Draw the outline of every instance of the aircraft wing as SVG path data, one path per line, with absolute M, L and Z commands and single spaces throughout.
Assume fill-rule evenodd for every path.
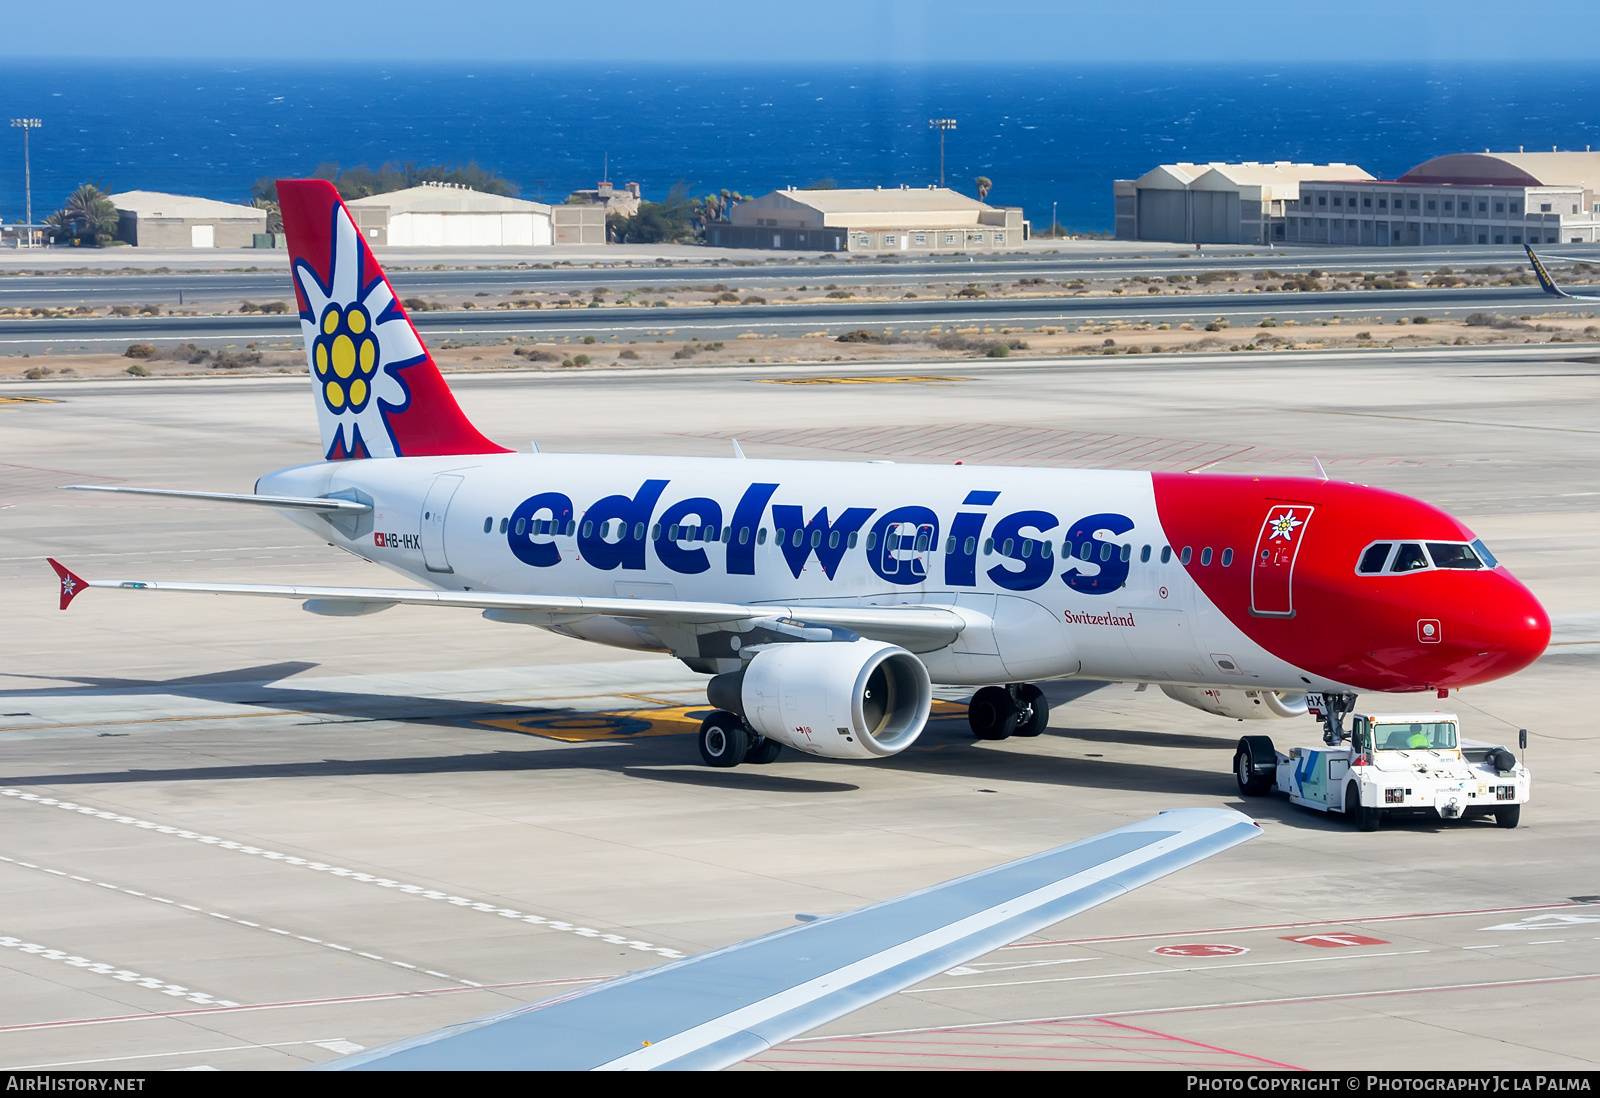
M 410 588 L 372 588 L 220 583 L 123 579 L 83 580 L 53 558 L 49 562 L 61 581 L 60 609 L 64 610 L 86 588 L 199 593 L 302 600 L 319 613 L 359 615 L 401 604 L 466 608 L 492 612 L 498 619 L 545 627 L 600 616 L 690 625 L 790 618 L 817 625 L 833 626 L 917 651 L 932 651 L 949 644 L 965 628 L 965 618 L 945 608 L 913 605 L 885 607 L 825 607 L 506 593 L 483 591 L 445 591 Z
M 1542 289 L 1549 295 L 1571 300 L 1588 301 L 1600 300 L 1596 297 L 1571 294 L 1559 287 L 1547 271 L 1542 260 L 1528 244 L 1524 246 L 1534 273 Z M 1566 258 L 1557 256 L 1552 258 L 1561 259 Z
M 1256 836 L 1260 825 L 1230 809 L 1191 808 L 1168 811 L 1153 818 L 876 904 L 628 975 L 551 999 L 378 1048 L 325 1066 L 339 1069 L 438 1070 L 718 1069 L 740 1062 L 777 1044 Z

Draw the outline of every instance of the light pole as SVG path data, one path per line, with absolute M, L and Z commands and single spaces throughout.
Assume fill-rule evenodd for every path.
M 29 130 L 42 127 L 42 120 L 37 118 L 14 118 L 10 120 L 11 127 L 22 128 L 24 133 L 26 217 L 27 223 L 25 227 L 31 247 L 33 234 L 33 228 L 31 206 L 31 165 L 29 157 L 29 143 L 28 138 Z
M 1052 201 L 1052 239 L 1056 239 L 1059 235 L 1057 213 L 1058 201 Z
M 939 184 L 942 189 L 945 185 L 945 132 L 956 129 L 957 121 L 952 118 L 929 119 L 929 127 L 940 131 L 940 163 Z

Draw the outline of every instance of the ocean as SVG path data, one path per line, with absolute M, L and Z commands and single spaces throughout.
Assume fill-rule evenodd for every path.
M 1111 182 L 1175 160 L 1344 161 L 1389 178 L 1434 155 L 1455 151 L 1600 147 L 1600 71 L 1580 64 L 1326 65 L 1138 65 L 869 67 L 865 66 L 495 65 L 27 62 L 8 61 L 0 73 L 4 117 L 36 116 L 44 122 L 31 136 L 35 218 L 41 220 L 82 182 L 246 202 L 257 177 L 307 175 L 320 164 L 475 161 L 518 184 L 522 197 L 556 199 L 602 179 L 639 182 L 647 199 L 660 199 L 680 180 L 695 194 L 725 188 L 750 194 L 832 178 L 839 186 L 926 186 L 939 180 L 939 140 L 928 119 L 956 118 L 945 143 L 947 183 L 969 194 L 979 174 L 993 179 L 992 204 L 1022 206 L 1039 232 L 1050 226 L 1053 207 L 1066 229 L 1103 232 L 1112 229 Z M 8 223 L 23 220 L 22 131 L 0 131 L 0 214 Z

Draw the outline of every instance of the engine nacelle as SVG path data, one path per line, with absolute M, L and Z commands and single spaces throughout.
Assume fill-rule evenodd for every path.
M 931 710 L 931 682 L 923 663 L 909 651 L 886 643 L 862 639 L 845 642 L 799 642 L 774 644 L 759 651 L 743 671 L 713 679 L 707 689 L 713 705 L 738 711 L 757 733 L 800 751 L 831 758 L 866 759 L 894 755 L 911 745 L 923 731 Z M 729 705 L 736 689 L 739 706 Z
M 1283 693 L 1270 690 L 1166 685 L 1161 688 L 1168 697 L 1211 714 L 1236 719 L 1273 719 L 1305 716 L 1308 712 L 1305 694 Z

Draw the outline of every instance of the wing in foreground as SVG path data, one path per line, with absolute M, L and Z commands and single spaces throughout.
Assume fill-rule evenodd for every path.
M 1545 266 L 1542 258 L 1534 252 L 1531 246 L 1523 245 L 1527 254 L 1535 276 L 1544 292 L 1550 295 L 1570 300 L 1585 301 L 1598 301 L 1600 297 L 1589 295 L 1576 295 L 1568 292 L 1557 285 Z M 1592 259 L 1580 259 L 1572 257 L 1548 256 L 1546 258 L 1582 263 L 1593 263 Z
M 883 902 L 620 978 L 538 1004 L 525 1006 L 353 1056 L 328 1067 L 409 1070 L 512 1069 L 716 1069 L 734 1064 L 804 1032 L 1256 836 L 1260 826 L 1229 809 L 1178 809 L 1135 824 Z
M 211 502 L 237 503 L 290 510 L 305 510 L 323 513 L 363 514 L 372 511 L 371 505 L 349 500 L 325 497 L 294 497 L 184 490 L 95 485 L 67 485 L 63 489 L 183 499 Z
M 833 626 L 917 651 L 930 651 L 951 643 L 965 626 L 965 618 L 945 608 L 915 605 L 886 607 L 819 607 L 486 592 L 480 591 L 445 591 L 410 588 L 362 588 L 286 585 L 206 583 L 157 580 L 83 580 L 53 558 L 48 560 L 61 582 L 61 610 L 86 588 L 203 593 L 301 600 L 314 612 L 333 615 L 370 613 L 401 604 L 479 609 L 496 620 L 548 626 L 599 616 L 694 625 L 791 618 L 818 625 Z

